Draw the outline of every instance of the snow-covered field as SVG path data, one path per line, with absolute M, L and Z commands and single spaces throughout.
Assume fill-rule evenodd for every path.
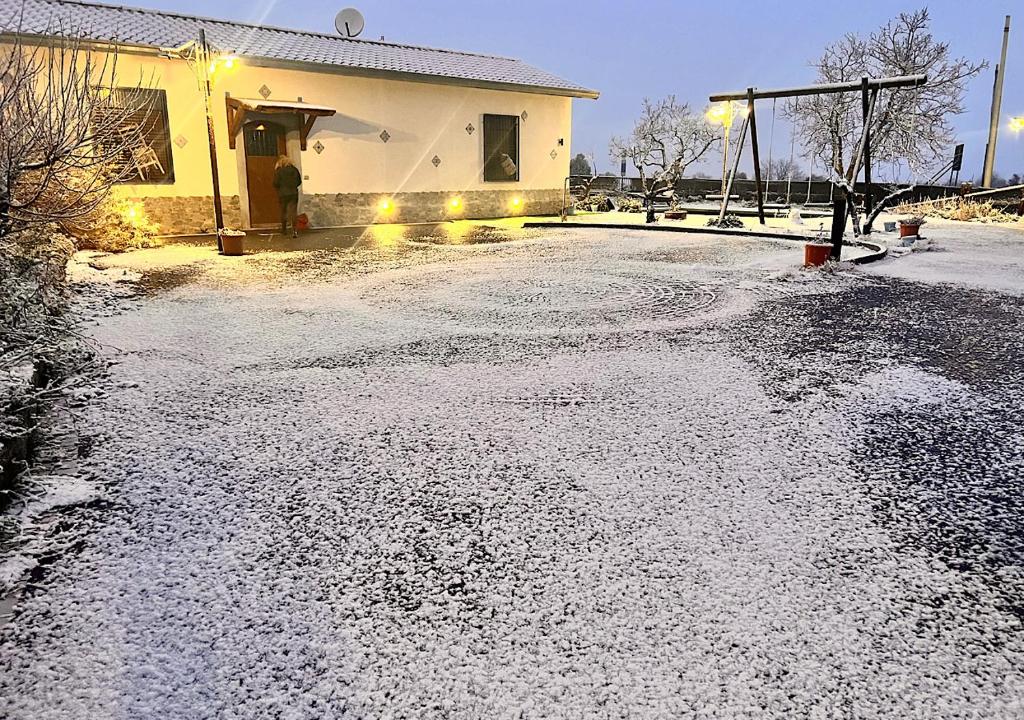
M 91 438 L 71 495 L 108 501 L 80 530 L 81 542 L 37 573 L 0 636 L 0 716 L 7 718 L 1019 718 L 1024 716 L 1024 432 L 1019 417 L 1024 376 L 1024 232 L 936 224 L 933 250 L 833 273 L 800 271 L 801 248 L 789 244 L 623 231 L 538 231 L 514 242 L 462 246 L 413 243 L 383 232 L 349 249 L 225 257 L 183 246 L 98 258 L 76 270 L 90 297 L 106 299 L 89 331 L 117 362 L 80 422 Z M 35 564 L 15 555 L 8 568 Z

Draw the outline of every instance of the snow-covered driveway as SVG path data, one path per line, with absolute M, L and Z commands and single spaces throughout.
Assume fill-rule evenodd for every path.
M 116 359 L 108 394 L 88 410 L 96 440 L 85 466 L 114 504 L 85 535 L 81 550 L 52 564 L 0 636 L 0 717 L 23 718 L 1017 718 L 1024 716 L 1024 554 L 1022 544 L 1021 296 L 888 277 L 884 270 L 794 273 L 801 249 L 765 242 L 623 232 L 555 232 L 512 243 L 458 247 L 414 245 L 385 237 L 351 250 L 215 258 L 173 246 L 116 260 L 148 269 L 155 290 L 98 322 L 92 333 Z

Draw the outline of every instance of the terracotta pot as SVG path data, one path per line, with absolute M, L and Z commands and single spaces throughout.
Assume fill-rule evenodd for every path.
M 228 256 L 241 256 L 244 252 L 243 241 L 245 236 L 244 233 L 236 234 L 225 234 L 221 234 L 221 240 L 222 254 Z
M 900 223 L 900 237 L 914 236 L 919 235 L 920 224 L 908 224 Z
M 805 246 L 805 255 L 804 266 L 822 266 L 828 261 L 832 250 L 832 245 L 812 243 L 807 243 Z

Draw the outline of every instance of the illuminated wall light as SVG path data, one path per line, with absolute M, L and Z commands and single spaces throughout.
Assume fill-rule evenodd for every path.
M 448 206 L 451 211 L 458 211 L 462 209 L 462 200 L 457 197 L 450 200 Z
M 233 68 L 237 60 L 236 56 L 226 56 L 223 61 L 225 68 L 229 69 Z
M 515 195 L 510 201 L 510 205 L 513 210 L 517 211 L 521 209 L 523 205 L 523 201 L 521 197 Z
M 1024 116 L 1010 118 L 1010 128 L 1015 131 L 1020 131 L 1024 130 Z
M 391 198 L 382 198 L 379 203 L 378 206 L 379 211 L 383 213 L 391 213 L 394 209 L 394 204 Z

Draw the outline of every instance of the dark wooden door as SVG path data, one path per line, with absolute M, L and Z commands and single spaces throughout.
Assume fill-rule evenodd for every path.
M 276 163 L 279 156 L 286 154 L 285 129 L 273 123 L 262 121 L 254 121 L 244 125 L 243 132 L 246 161 L 246 174 L 251 225 L 256 226 L 278 224 L 280 220 L 280 209 L 277 195 L 273 185 Z

